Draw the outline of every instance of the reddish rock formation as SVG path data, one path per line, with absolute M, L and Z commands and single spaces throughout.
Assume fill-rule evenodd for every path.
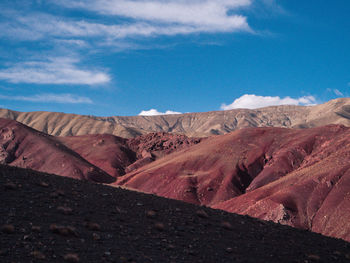
M 76 153 L 65 146 L 52 136 L 44 134 L 17 122 L 10 120 L 0 119 L 0 163 L 20 167 L 27 168 L 35 170 L 74 178 L 94 181 L 104 183 L 112 183 L 115 179 L 97 167 L 88 162 Z
M 101 134 L 103 135 L 89 135 L 77 136 L 61 137 L 57 137 L 57 139 L 70 149 L 76 152 L 85 159 L 92 164 L 100 168 L 106 172 L 114 177 L 117 177 L 125 174 L 125 167 L 133 163 L 137 160 L 136 153 L 127 147 L 127 140 L 113 135 Z
M 17 122 L 0 118 L 0 163 L 52 173 L 60 175 L 82 179 L 87 179 L 99 182 L 110 183 L 114 181 L 114 178 L 125 174 L 125 170 L 129 172 L 151 162 L 160 157 L 180 149 L 188 147 L 201 141 L 201 139 L 191 139 L 183 135 L 179 135 L 162 133 L 154 133 L 138 137 L 134 139 L 125 139 L 115 136 L 106 134 L 63 137 L 54 137 L 37 131 Z
M 350 240 L 350 227 L 348 223 L 350 219 L 350 163 L 350 129 L 340 125 L 332 125 L 323 127 L 303 130 L 296 130 L 280 128 L 252 128 L 236 131 L 230 134 L 208 138 L 200 144 L 166 156 L 124 176 L 119 178 L 115 184 L 163 196 L 243 214 L 307 229 L 325 234 Z

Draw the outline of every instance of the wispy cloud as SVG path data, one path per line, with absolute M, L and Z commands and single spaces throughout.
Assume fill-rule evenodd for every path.
M 165 1 L 161 0 L 143 1 L 104 0 L 100 1 L 57 1 L 62 5 L 68 8 L 72 8 L 87 9 L 94 12 L 118 18 L 127 18 L 131 21 L 107 24 L 98 19 L 94 22 L 76 18 L 76 19 L 51 15 L 43 13 L 35 13 L 25 14 L 13 12 L 8 14 L 5 22 L 0 23 L 0 36 L 20 40 L 27 40 L 36 41 L 40 39 L 50 40 L 50 38 L 57 39 L 68 44 L 81 44 L 84 38 L 94 38 L 99 37 L 99 42 L 104 42 L 119 41 L 126 38 L 163 36 L 184 35 L 198 33 L 230 33 L 240 31 L 253 32 L 247 21 L 247 17 L 236 14 L 228 14 L 228 12 L 242 6 L 250 6 L 251 0 L 234 0 L 228 1 L 220 0 L 200 1 L 196 0 L 180 1 Z M 59 38 L 68 38 L 63 40 Z
M 159 111 L 155 109 L 151 109 L 149 110 L 144 110 L 142 111 L 137 115 L 142 116 L 150 116 L 163 115 L 178 114 L 182 114 L 181 112 L 177 112 L 169 110 L 168 110 L 165 112 L 159 112 Z
M 92 104 L 93 102 L 90 98 L 81 96 L 77 96 L 72 94 L 35 94 L 37 95 L 27 96 L 8 96 L 0 95 L 0 99 L 8 100 L 21 101 L 31 102 L 42 103 L 50 103 L 71 104 Z
M 339 90 L 340 89 L 335 89 L 327 88 L 327 92 L 329 92 L 335 94 L 337 96 L 344 96 L 344 93 Z
M 31 61 L 18 63 L 6 69 L 0 70 L 0 79 L 13 83 L 23 83 L 46 84 L 69 84 L 92 85 L 108 83 L 110 79 L 109 75 L 103 72 L 82 69 L 78 68 L 77 64 L 80 60 L 69 58 L 55 57 L 57 58 L 52 58 L 42 61 Z
M 67 0 L 61 0 L 56 2 L 68 8 L 76 8 L 85 9 L 105 15 L 128 18 L 134 20 L 130 22 L 122 27 L 127 31 L 133 32 L 136 24 L 141 31 L 157 30 L 153 33 L 172 35 L 173 34 L 185 34 L 199 32 L 222 32 L 251 31 L 245 16 L 239 15 L 232 12 L 238 8 L 250 6 L 253 2 L 250 0 L 162 0 L 143 0 L 139 1 L 123 0 L 92 0 L 87 1 Z
M 273 96 L 260 96 L 252 94 L 246 94 L 236 99 L 229 105 L 224 104 L 220 105 L 222 110 L 228 110 L 240 108 L 245 108 L 252 109 L 265 107 L 269 106 L 286 105 L 315 105 L 316 101 L 315 97 L 311 96 L 307 96 L 296 98 L 292 98 L 288 96 L 283 98 L 277 96 L 271 97 Z
M 338 89 L 334 89 L 333 92 L 338 96 L 343 96 L 344 94 L 340 91 Z

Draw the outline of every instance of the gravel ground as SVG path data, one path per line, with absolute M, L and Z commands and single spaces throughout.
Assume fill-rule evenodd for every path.
M 93 183 L 6 166 L 0 166 L 0 262 L 158 262 L 276 262 L 350 262 L 350 243 L 340 240 L 293 228 L 208 208 L 193 205 L 178 201 Z

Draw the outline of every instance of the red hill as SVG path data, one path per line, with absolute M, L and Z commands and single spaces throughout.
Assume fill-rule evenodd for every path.
M 115 184 L 132 188 L 166 197 L 209 206 L 286 224 L 350 240 L 350 227 L 348 223 L 350 218 L 350 129 L 340 125 L 332 125 L 323 127 L 301 130 L 277 128 L 252 128 L 236 131 L 230 134 L 208 138 L 199 144 L 167 156 L 126 175 L 119 178 Z

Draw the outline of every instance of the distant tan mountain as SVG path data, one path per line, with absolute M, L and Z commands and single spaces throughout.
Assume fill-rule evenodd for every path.
M 238 109 L 226 111 L 218 111 L 199 113 L 191 113 L 176 115 L 144 116 L 118 117 L 120 116 L 106 117 L 99 117 L 60 113 L 52 112 L 19 112 L 6 109 L 0 109 L 0 117 L 15 120 L 43 132 L 57 136 L 97 134 L 106 133 L 128 138 L 152 132 L 166 132 L 179 133 L 194 137 L 204 137 L 216 134 L 225 134 L 237 129 L 248 127 L 272 127 L 303 128 L 316 127 L 331 124 L 342 124 L 346 126 L 350 126 L 350 98 L 340 98 L 326 103 L 314 106 L 273 106 L 254 110 L 244 109 Z

